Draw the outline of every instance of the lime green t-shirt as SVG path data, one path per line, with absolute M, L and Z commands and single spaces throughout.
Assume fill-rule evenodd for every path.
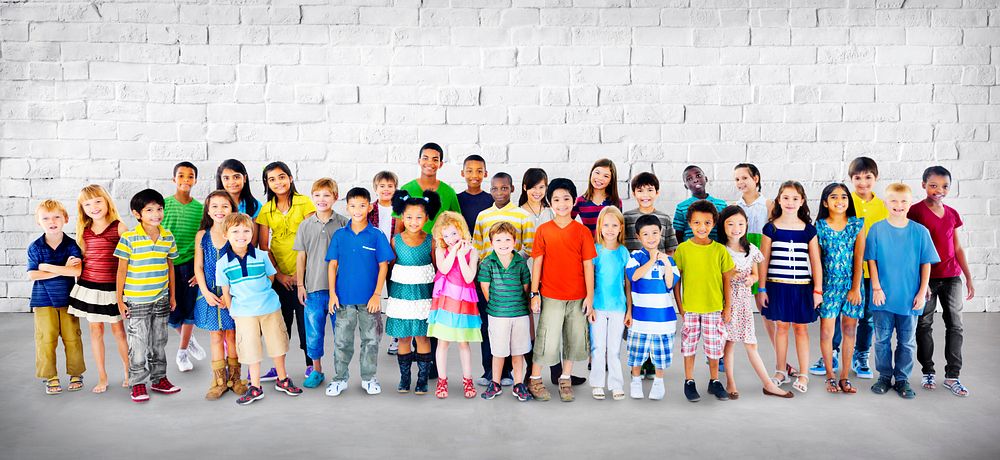
M 423 227 L 423 231 L 427 233 L 431 233 L 437 216 L 446 211 L 452 211 L 461 213 L 457 195 L 453 188 L 445 182 L 441 181 L 438 186 L 437 192 L 441 201 L 441 207 L 437 214 L 433 218 L 428 220 Z M 414 197 L 423 197 L 423 191 L 416 180 L 413 180 L 399 188 L 408 192 Z M 399 218 L 400 216 L 394 214 L 394 217 Z
M 203 204 L 195 199 L 186 204 L 180 203 L 173 195 L 165 199 L 164 216 L 161 225 L 172 233 L 176 242 L 178 255 L 173 263 L 178 265 L 193 260 L 194 254 L 194 240 L 200 226 L 203 212 Z
M 735 268 L 735 264 L 725 246 L 714 241 L 707 245 L 700 245 L 689 239 L 677 246 L 674 258 L 681 273 L 682 287 L 682 306 L 685 312 L 702 314 L 715 312 L 723 310 L 724 305 L 723 288 L 723 274 Z

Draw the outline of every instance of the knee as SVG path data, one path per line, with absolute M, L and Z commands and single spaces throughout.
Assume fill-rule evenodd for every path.
M 104 327 L 104 323 L 98 322 L 94 322 L 89 324 L 89 328 L 92 335 L 103 335 L 105 329 Z
M 775 331 L 783 334 L 787 334 L 789 329 L 789 323 L 783 322 L 775 322 Z

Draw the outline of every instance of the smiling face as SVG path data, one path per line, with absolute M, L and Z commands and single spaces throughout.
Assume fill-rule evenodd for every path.
M 545 196 L 547 187 L 547 184 L 544 180 L 539 182 L 529 189 L 525 186 L 521 187 L 526 194 L 527 192 L 528 199 L 528 203 L 535 205 L 541 203 Z
M 604 191 L 609 185 L 611 183 L 612 175 L 610 168 L 602 166 L 598 166 L 593 169 L 590 176 L 590 183 L 594 190 L 600 190 Z
M 104 219 L 108 214 L 109 209 L 107 201 L 102 197 L 95 197 L 82 202 L 82 207 L 85 214 L 93 220 L 96 221 Z
M 497 208 L 502 208 L 507 205 L 510 201 L 512 189 L 512 182 L 507 178 L 502 177 L 492 179 L 490 192 Z
M 139 213 L 132 211 L 134 217 L 139 220 L 142 224 L 154 227 L 159 225 L 163 219 L 163 206 L 155 202 L 150 202 L 145 205 Z
M 947 176 L 935 175 L 931 174 L 922 185 L 927 194 L 927 198 L 936 203 L 940 203 L 948 194 L 950 190 L 950 180 Z
M 622 230 L 622 226 L 618 219 L 611 215 L 607 215 L 604 219 L 601 220 L 599 230 L 602 237 L 605 242 L 613 242 L 617 241 Z
M 885 203 L 888 209 L 890 217 L 901 218 L 906 218 L 908 212 L 912 204 L 912 195 L 907 192 L 902 192 L 894 191 L 886 193 Z
M 803 203 L 803 198 L 794 187 L 784 187 L 780 193 L 778 203 L 782 210 L 782 215 L 789 215 L 793 216 L 797 215 L 799 209 Z
M 441 230 L 441 237 L 444 241 L 446 245 L 450 247 L 455 245 L 457 243 L 462 239 L 462 235 L 460 231 L 453 225 L 448 225 Z
M 688 225 L 691 227 L 695 239 L 702 241 L 707 240 L 715 223 L 712 213 L 705 212 L 693 211 Z
M 37 213 L 36 220 L 38 224 L 47 235 L 57 235 L 62 232 L 62 230 L 68 219 L 66 215 L 62 211 L 54 209 L 53 210 L 39 209 Z
M 220 177 L 224 190 L 232 196 L 238 197 L 246 183 L 246 177 L 242 174 L 234 170 L 228 169 L 224 169 Z
M 284 196 L 289 193 L 293 177 L 286 173 L 280 168 L 275 168 L 269 171 L 268 171 L 266 176 L 268 188 L 275 194 L 279 196 Z
M 842 215 L 846 214 L 852 198 L 847 191 L 840 187 L 835 187 L 822 205 L 828 208 L 831 215 Z
M 194 170 L 188 167 L 178 167 L 174 175 L 173 180 L 177 187 L 178 192 L 186 193 L 190 193 L 192 188 L 197 182 L 196 174 Z
M 724 230 L 726 235 L 730 241 L 737 241 L 746 234 L 747 224 L 747 218 L 741 214 L 737 213 L 728 217 L 724 223 Z
M 638 229 L 637 229 L 640 242 L 647 251 L 651 251 L 657 249 L 661 240 L 661 236 L 662 230 L 659 225 L 646 225 Z
M 869 196 L 878 177 L 873 172 L 865 171 L 851 176 L 851 181 L 856 193 L 862 196 Z
M 415 205 L 408 205 L 404 210 L 402 217 L 405 230 L 410 233 L 417 233 L 421 231 L 423 226 L 427 221 L 428 217 L 423 206 Z
M 483 181 L 487 173 L 485 164 L 482 162 L 474 160 L 466 161 L 461 172 L 461 176 L 465 179 L 468 187 L 472 189 L 480 189 Z
M 435 177 L 442 164 L 441 153 L 432 149 L 423 149 L 421 152 L 418 162 L 423 176 L 431 177 Z
M 390 180 L 379 180 L 375 185 L 375 191 L 377 195 L 380 202 L 387 202 L 391 201 L 392 197 L 396 190 L 396 183 Z
M 685 188 L 689 190 L 694 195 L 703 195 L 705 192 L 705 188 L 707 184 L 708 180 L 701 168 L 696 167 L 687 171 L 684 175 Z
M 757 190 L 757 179 L 755 179 L 748 168 L 738 168 L 734 170 L 734 176 L 736 187 L 739 192 L 744 193 Z
M 651 185 L 645 185 L 633 190 L 633 195 L 638 205 L 640 210 L 652 209 L 658 196 L 659 192 Z
M 312 200 L 316 208 L 317 212 L 326 212 L 331 210 L 333 205 L 337 201 L 331 189 L 322 187 L 312 191 L 311 196 Z
M 356 223 L 367 222 L 367 216 L 371 209 L 371 205 L 369 201 L 363 197 L 353 197 L 349 199 L 348 198 L 346 207 L 348 215 L 352 218 L 352 221 Z
M 235 225 L 226 230 L 226 237 L 231 246 L 236 249 L 242 249 L 247 247 L 251 242 L 253 234 L 253 229 L 245 225 Z
M 512 234 L 504 232 L 498 232 L 491 239 L 491 244 L 494 251 L 499 255 L 507 256 L 513 252 L 515 240 Z
M 551 198 L 551 209 L 556 216 L 565 217 L 570 216 L 574 203 L 574 199 L 568 190 L 562 189 L 558 189 L 553 192 Z
M 219 224 L 224 220 L 226 216 L 230 215 L 233 211 L 230 201 L 224 197 L 220 196 L 213 196 L 206 205 L 208 214 L 212 219 L 214 223 Z

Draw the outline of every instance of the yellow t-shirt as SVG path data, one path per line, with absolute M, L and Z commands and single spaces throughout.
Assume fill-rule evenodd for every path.
M 853 202 L 857 216 L 864 219 L 864 225 L 861 237 L 866 238 L 869 230 L 873 224 L 888 217 L 888 210 L 883 200 L 879 198 L 873 193 L 871 201 L 865 202 L 857 193 L 851 192 Z M 864 278 L 869 278 L 869 273 L 867 263 L 862 265 L 863 269 Z
M 682 306 L 685 312 L 702 314 L 722 311 L 724 307 L 723 286 L 723 273 L 735 269 L 735 264 L 725 246 L 714 241 L 707 245 L 696 244 L 692 239 L 679 244 L 673 257 L 681 273 L 682 287 Z
M 305 218 L 316 211 L 314 204 L 305 195 L 297 194 L 292 197 L 292 203 L 290 209 L 285 213 L 280 212 L 276 206 L 276 200 L 270 200 L 263 205 L 256 219 L 256 223 L 267 226 L 270 232 L 270 242 L 269 249 L 277 263 L 277 270 L 286 275 L 294 275 L 296 268 L 296 253 L 293 249 L 294 240 L 299 226 Z

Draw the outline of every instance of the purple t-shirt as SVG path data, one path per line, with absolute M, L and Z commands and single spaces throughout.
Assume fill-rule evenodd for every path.
M 908 213 L 908 218 L 926 227 L 930 233 L 935 248 L 942 261 L 931 266 L 930 278 L 945 278 L 961 276 L 962 271 L 956 257 L 954 241 L 955 231 L 964 224 L 957 211 L 944 204 L 944 215 L 939 217 L 922 201 L 913 205 Z

